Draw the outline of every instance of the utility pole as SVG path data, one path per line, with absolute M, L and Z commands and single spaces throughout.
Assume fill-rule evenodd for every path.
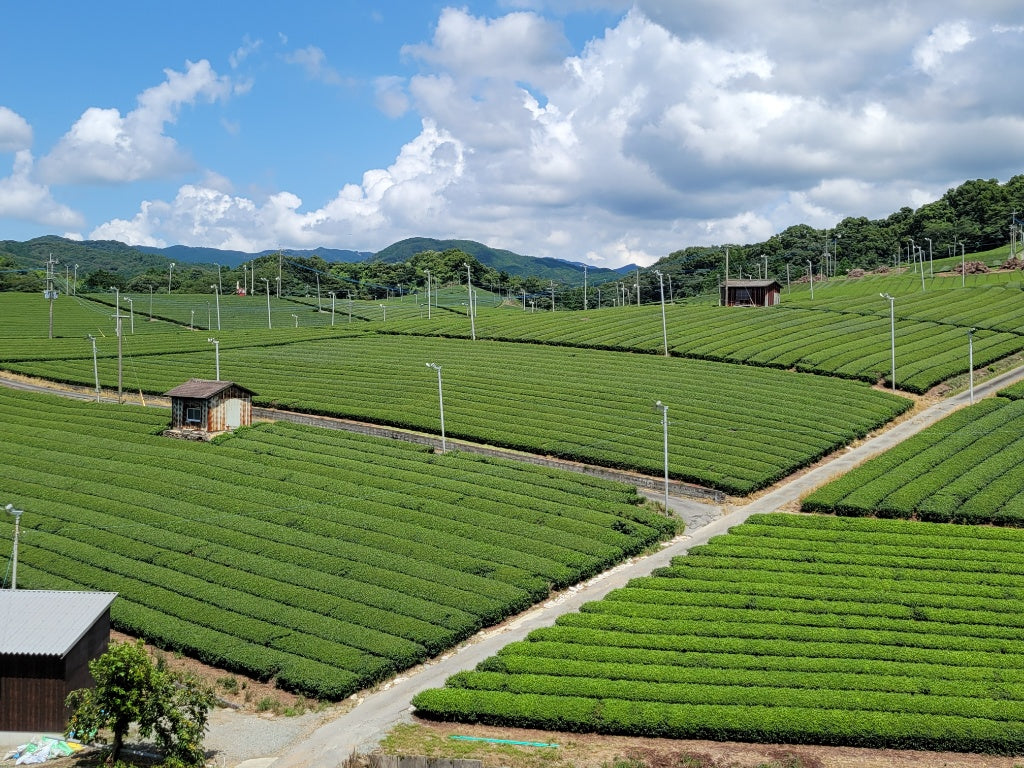
M 123 350 L 122 315 L 120 311 L 119 294 L 119 289 L 114 287 L 116 297 L 115 304 L 116 335 L 118 340 L 118 404 L 122 404 L 123 380 Z
M 95 387 L 96 398 L 96 402 L 100 402 L 100 394 L 101 392 L 98 371 L 96 338 L 92 334 L 88 334 L 87 337 L 91 342 L 92 346 Z
M 49 338 L 53 339 L 53 307 L 56 296 L 56 291 L 54 288 L 54 266 L 58 263 L 53 257 L 51 252 L 45 265 L 47 267 L 45 296 L 49 302 Z
M 431 274 L 429 269 L 425 270 L 426 276 L 427 300 L 428 320 L 431 319 Z
M 583 309 L 586 310 L 588 309 L 587 293 L 587 265 L 584 265 L 583 268 L 584 281 L 583 290 Z
M 659 271 L 655 269 L 655 274 L 658 276 L 660 289 L 661 308 L 663 331 L 664 349 L 664 353 L 666 357 L 670 356 L 668 344 L 666 317 L 665 302 L 664 283 L 663 274 Z
M 266 289 L 267 309 L 268 329 L 272 329 L 271 310 L 270 298 L 269 285 L 269 278 L 262 278 L 265 284 Z
M 554 312 L 555 310 L 555 287 L 553 279 L 550 283 L 551 302 L 552 306 L 551 311 Z
M 12 580 L 10 590 L 15 591 L 17 586 L 17 571 L 18 547 L 20 528 L 20 518 L 24 510 L 16 509 L 13 504 L 8 503 L 5 508 L 8 514 L 12 515 L 15 520 L 15 525 L 12 554 Z
M 640 273 L 639 267 L 637 267 L 636 272 L 636 278 L 637 300 L 637 306 L 639 307 L 641 304 L 640 289 L 640 285 L 639 281 Z
M 654 406 L 662 411 L 663 441 L 664 465 L 664 502 L 666 514 L 669 509 L 669 472 L 668 449 L 668 406 L 658 400 Z
M 725 253 L 725 268 L 723 286 L 724 290 L 720 295 L 720 306 L 725 306 L 728 302 L 728 292 L 729 270 L 729 248 L 726 246 Z
M 471 339 L 475 341 L 475 309 L 473 305 L 473 290 L 471 282 L 471 268 L 469 264 L 464 262 L 464 265 L 467 270 L 467 285 L 468 307 L 471 324 Z

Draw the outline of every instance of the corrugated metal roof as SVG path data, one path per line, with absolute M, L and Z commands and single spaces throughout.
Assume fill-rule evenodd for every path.
M 109 606 L 118 594 L 111 592 L 60 591 L 7 589 L 0 591 L 0 654 L 46 655 L 62 657 L 67 654 Z
M 749 288 L 766 288 L 774 285 L 781 287 L 777 280 L 753 279 L 744 279 L 740 280 L 734 279 L 729 279 L 728 284 L 730 288 L 734 287 Z
M 176 397 L 201 398 L 203 399 L 211 397 L 231 387 L 236 387 L 251 394 L 255 394 L 250 390 L 231 381 L 206 380 L 193 378 L 165 393 L 165 396 Z

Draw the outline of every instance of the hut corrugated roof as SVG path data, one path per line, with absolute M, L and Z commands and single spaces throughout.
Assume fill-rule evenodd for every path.
M 0 591 L 0 654 L 65 656 L 111 604 L 118 594 L 113 592 L 62 591 L 8 589 Z
M 218 380 L 207 380 L 193 378 L 165 393 L 169 397 L 180 397 L 206 399 L 214 396 L 231 387 L 236 387 L 250 394 L 255 394 L 250 390 L 232 381 Z
M 770 279 L 728 279 L 729 288 L 737 287 L 742 288 L 767 288 L 775 286 L 781 289 L 781 285 L 776 280 Z

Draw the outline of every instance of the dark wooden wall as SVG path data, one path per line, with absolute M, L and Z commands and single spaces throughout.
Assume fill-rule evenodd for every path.
M 109 643 L 110 627 L 109 611 L 105 611 L 63 659 L 53 656 L 29 655 L 0 655 L 0 730 L 13 731 L 38 731 L 62 734 L 66 726 L 69 714 L 64 704 L 67 696 L 74 689 L 92 686 L 92 679 L 88 669 L 88 662 L 106 651 Z

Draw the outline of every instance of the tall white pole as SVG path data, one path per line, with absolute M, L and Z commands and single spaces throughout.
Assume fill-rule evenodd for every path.
M 931 238 L 925 238 L 929 243 L 929 277 L 934 277 L 933 254 L 933 243 Z
M 122 404 L 122 386 L 123 382 L 122 351 L 122 316 L 120 312 L 119 288 L 114 287 L 116 296 L 115 307 L 116 334 L 118 341 L 118 404 Z
M 728 306 L 729 296 L 729 290 L 728 286 L 729 280 L 729 248 L 726 246 L 725 253 L 725 267 L 723 285 L 723 291 L 719 298 L 720 298 L 720 306 Z
M 427 300 L 428 320 L 431 319 L 431 275 L 430 270 L 425 270 L 426 274 Z
M 808 270 L 808 274 L 810 278 L 810 296 L 813 301 L 814 296 L 813 287 L 813 277 L 814 279 L 813 270 L 813 266 L 811 261 L 807 259 Z
M 471 266 L 467 263 L 463 263 L 467 270 L 467 286 L 468 306 L 471 323 L 471 339 L 475 341 L 475 313 L 473 305 L 473 291 L 471 281 Z
M 583 267 L 584 280 L 583 301 L 583 309 L 586 310 L 588 309 L 587 291 L 587 267 L 585 264 Z
M 442 367 L 433 363 L 426 363 L 426 366 L 437 371 L 438 381 L 440 419 L 442 446 L 442 453 L 446 453 L 446 442 L 445 425 L 443 401 Z
M 895 342 L 894 300 L 894 297 L 886 293 L 881 293 L 880 297 L 887 299 L 890 303 L 891 347 L 891 387 L 894 393 L 896 390 L 896 381 Z
M 969 351 L 969 380 L 970 404 L 974 405 L 974 378 L 973 355 L 973 333 L 977 329 L 973 328 L 968 329 Z
M 219 354 L 219 340 L 212 338 L 208 338 L 208 342 L 214 344 L 215 352 L 215 369 L 216 381 L 220 381 Z
M 126 301 L 129 303 L 130 311 L 130 331 L 131 335 L 134 335 L 134 316 L 133 299 L 130 297 L 126 297 Z
M 270 297 L 269 288 L 269 278 L 262 278 L 265 284 L 266 289 L 267 309 L 268 329 L 272 328 L 271 311 Z
M 217 268 L 218 278 L 218 290 L 222 293 L 222 284 L 221 265 L 218 263 L 214 263 Z
M 332 291 L 328 293 L 330 294 L 332 300 L 331 305 L 331 327 L 334 327 L 335 323 L 335 310 L 336 292 Z
M 667 514 L 669 510 L 669 474 L 668 451 L 668 406 L 663 404 L 660 400 L 656 402 L 656 406 L 662 410 L 663 440 L 664 462 L 664 506 Z
M 96 395 L 96 401 L 100 403 L 100 385 L 98 373 L 96 338 L 92 334 L 88 334 L 87 337 L 92 343 L 92 348 L 94 368 L 95 391 Z
M 667 335 L 666 311 L 665 306 L 664 281 L 663 275 L 659 270 L 654 270 L 659 279 L 660 292 L 661 308 L 663 331 L 664 353 L 666 357 L 670 356 Z
M 12 554 L 12 578 L 10 590 L 14 591 L 17 586 L 17 572 L 18 546 L 20 530 L 20 518 L 24 510 L 16 509 L 13 504 L 6 504 L 6 511 L 15 518 L 15 525 Z
M 221 329 L 221 319 L 219 303 L 219 293 L 217 285 L 211 285 L 211 289 L 212 289 L 215 295 L 216 303 L 216 311 L 218 322 L 218 331 L 222 330 Z
M 169 296 L 171 292 L 171 288 L 172 272 L 175 266 L 175 262 L 170 262 L 169 267 L 168 290 Z
M 962 287 L 965 287 L 965 278 L 966 274 L 965 267 L 965 246 L 963 242 L 960 243 L 961 248 L 962 262 Z

